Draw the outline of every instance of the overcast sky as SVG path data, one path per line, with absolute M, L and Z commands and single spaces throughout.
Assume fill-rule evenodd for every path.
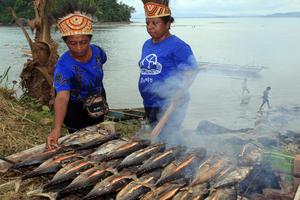
M 291 12 L 300 11 L 300 0 L 170 0 L 170 6 L 174 17 L 194 17 L 212 14 L 215 15 L 260 15 L 276 13 L 281 12 Z M 133 14 L 133 18 L 139 18 L 144 16 L 143 9 L 143 4 L 141 0 L 122 0 L 122 2 L 132 6 L 136 8 L 136 13 Z

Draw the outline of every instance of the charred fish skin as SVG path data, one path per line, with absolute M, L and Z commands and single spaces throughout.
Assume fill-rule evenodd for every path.
M 62 198 L 69 195 L 69 194 L 73 192 L 80 193 L 82 197 L 88 194 L 93 187 L 94 186 L 99 182 L 108 177 L 114 174 L 115 172 L 114 168 L 121 162 L 121 159 L 115 159 L 117 160 L 112 160 L 107 162 L 101 163 L 101 164 L 94 167 L 83 172 L 70 183 L 67 187 L 60 191 L 59 191 L 57 199 L 58 198 Z
M 134 200 L 138 199 L 151 190 L 151 188 L 160 176 L 161 172 L 161 170 L 157 170 L 153 172 L 141 177 L 139 180 L 136 180 L 132 181 L 127 185 L 117 194 L 116 199 L 117 200 Z
M 172 147 L 163 152 L 153 156 L 150 159 L 146 160 L 142 166 L 140 166 L 136 173 L 137 177 L 139 177 L 145 173 L 149 172 L 155 169 L 164 167 L 174 160 L 177 157 L 184 151 L 187 149 L 183 147 Z
M 200 165 L 196 171 L 196 175 L 194 179 L 191 184 L 191 186 L 193 186 L 204 183 L 209 181 L 218 175 L 222 170 L 223 169 L 228 166 L 228 160 L 224 159 L 225 158 L 214 157 L 210 157 Z
M 67 187 L 60 191 L 59 192 L 56 199 L 58 200 L 63 198 L 73 193 L 86 193 L 85 195 L 90 191 L 97 182 L 101 181 L 110 176 L 114 174 L 112 173 L 113 167 L 96 166 L 93 168 L 89 169 L 85 171 L 73 180 Z
M 113 133 L 111 134 L 105 135 L 101 138 L 97 138 L 94 140 L 88 142 L 84 144 L 77 148 L 77 150 L 81 150 L 90 148 L 94 148 L 106 143 L 112 140 L 114 140 L 120 138 L 121 134 L 117 133 Z
M 195 165 L 199 164 L 202 159 L 206 156 L 206 151 L 204 148 L 200 148 L 196 151 L 194 151 L 188 156 L 175 160 L 168 165 L 163 171 L 160 179 L 157 181 L 156 186 L 160 186 L 167 182 L 169 182 L 180 178 L 185 177 L 185 174 L 192 174 L 189 176 L 192 176 L 193 172 L 192 172 L 196 167 Z
M 187 180 L 185 179 L 178 179 L 178 180 L 171 182 L 165 184 L 161 186 L 156 188 L 156 189 L 149 192 L 142 197 L 141 200 L 167 200 L 172 199 L 179 190 L 186 185 L 187 185 Z
M 58 191 L 62 190 L 65 187 L 75 178 L 82 172 L 95 166 L 96 163 L 94 163 L 90 161 L 84 161 L 66 171 L 65 173 L 58 177 L 54 176 L 54 177 L 51 181 L 44 185 L 43 190 L 43 192 Z
M 150 140 L 135 140 L 133 141 L 132 141 L 119 147 L 113 151 L 108 154 L 104 160 L 108 160 L 125 157 L 132 153 L 141 149 L 149 146 L 151 142 Z
M 127 184 L 133 180 L 133 175 L 128 174 L 124 173 L 123 175 L 115 175 L 111 176 L 96 184 L 95 187 L 82 199 L 85 200 L 96 199 L 105 197 L 105 196 L 115 192 L 117 192 L 127 185 Z
M 73 151 L 58 155 L 54 157 L 49 159 L 43 163 L 38 167 L 31 172 L 30 172 L 22 177 L 22 180 L 39 176 L 42 176 L 55 173 L 64 166 L 69 163 L 71 163 L 81 159 L 83 159 L 83 157 L 93 152 L 91 151 L 93 150 L 86 150 L 82 151 L 76 152 Z
M 97 148 L 90 156 L 89 154 L 89 159 L 98 161 L 99 162 L 103 161 L 107 156 L 108 153 L 114 151 L 119 147 L 123 145 L 128 143 L 128 141 L 121 138 L 120 139 L 112 140 L 106 143 L 105 143 Z
M 134 152 L 126 157 L 124 159 L 117 168 L 118 171 L 120 171 L 124 168 L 136 165 L 138 165 L 142 164 L 145 160 L 150 158 L 151 156 L 164 151 L 166 147 L 165 148 L 165 144 L 156 144 Z
M 203 184 L 194 186 L 185 188 L 181 191 L 177 193 L 173 199 L 174 200 L 203 200 L 207 197 L 209 196 L 209 192 L 208 187 L 209 185 L 206 183 Z
M 252 169 L 252 167 L 240 167 L 236 169 L 227 174 L 225 178 L 220 179 L 222 180 L 217 181 L 215 185 L 212 187 L 215 188 L 228 187 L 233 186 L 238 183 L 244 180 L 250 173 Z
M 20 169 L 38 165 L 44 162 L 55 155 L 56 155 L 62 152 L 63 151 L 59 148 L 60 149 L 55 149 L 50 151 L 39 153 L 36 155 L 31 156 L 33 157 L 28 158 L 25 160 L 20 162 L 13 165 L 12 165 L 10 169 Z
M 235 189 L 231 188 L 220 188 L 218 189 L 217 189 L 213 191 L 212 192 L 205 200 L 236 200 L 238 195 L 237 196 L 237 191 Z

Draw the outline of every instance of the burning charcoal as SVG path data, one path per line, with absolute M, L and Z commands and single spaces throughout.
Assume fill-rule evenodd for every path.
M 266 199 L 272 199 L 276 200 L 274 199 L 287 200 L 293 200 L 294 194 L 290 192 L 286 192 L 281 190 L 270 189 L 268 188 L 263 190 L 263 193 Z M 295 200 L 297 200 L 296 198 Z
M 278 180 L 274 173 L 272 172 L 271 167 L 267 164 L 263 164 L 265 165 L 256 165 L 250 173 L 248 177 L 239 184 L 239 192 L 245 196 L 250 198 L 252 194 L 256 193 L 261 194 L 263 193 L 263 189 L 267 188 L 280 189 L 279 181 Z

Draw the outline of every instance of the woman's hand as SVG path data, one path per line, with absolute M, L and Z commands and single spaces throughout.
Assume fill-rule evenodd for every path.
M 46 147 L 45 151 L 48 151 L 58 148 L 58 140 L 60 136 L 60 131 L 55 129 L 48 135 L 46 142 Z

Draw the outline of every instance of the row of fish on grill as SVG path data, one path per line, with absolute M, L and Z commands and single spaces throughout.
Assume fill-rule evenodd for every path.
M 62 142 L 59 148 L 54 150 L 37 154 L 27 159 L 13 165 L 10 169 L 21 172 L 23 180 L 41 176 L 45 176 L 50 179 L 42 187 L 40 193 L 35 193 L 36 196 L 49 194 L 49 198 L 54 199 L 64 199 L 73 196 L 83 200 L 94 199 L 100 199 L 133 200 L 137 199 L 148 200 L 221 200 L 236 200 L 238 196 L 238 192 L 235 188 L 236 184 L 246 178 L 251 170 L 251 165 L 245 165 L 237 167 L 224 156 L 211 155 L 207 155 L 205 148 L 200 147 L 191 149 L 181 146 L 166 146 L 165 144 L 153 143 L 149 140 L 139 139 L 128 139 L 120 136 L 120 134 L 107 132 L 97 126 L 92 126 L 73 134 L 67 139 Z M 240 155 L 240 160 L 255 160 L 257 157 L 249 157 L 249 155 L 254 155 L 243 150 L 244 155 Z

